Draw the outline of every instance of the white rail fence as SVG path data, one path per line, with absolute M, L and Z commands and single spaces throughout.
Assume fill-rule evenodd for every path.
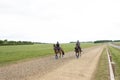
M 112 62 L 112 58 L 107 48 L 108 61 L 109 65 L 110 78 L 110 80 L 115 80 L 115 69 L 114 65 L 116 65 Z

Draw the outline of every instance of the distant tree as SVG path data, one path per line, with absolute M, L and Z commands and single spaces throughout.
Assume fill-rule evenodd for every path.
M 16 45 L 17 42 L 15 41 L 8 41 L 7 44 L 10 45 Z
M 6 39 L 5 38 L 3 45 L 7 45 L 8 44 L 8 40 Z
M 5 42 L 3 40 L 0 40 L 0 45 L 1 45 Z
M 115 40 L 112 42 L 120 42 L 120 40 Z
M 94 43 L 101 43 L 112 42 L 112 40 L 96 40 L 98 41 L 94 41 Z
M 6 39 L 4 40 L 0 40 L 0 45 L 30 45 L 35 43 L 28 41 L 9 41 Z
M 7 42 L 9 40 L 5 39 L 4 42 Z
M 69 43 L 77 43 L 73 41 L 71 42 Z

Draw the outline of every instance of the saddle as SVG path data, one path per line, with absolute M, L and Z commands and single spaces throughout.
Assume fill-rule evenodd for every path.
M 60 47 L 56 47 L 57 50 L 59 51 L 61 48 Z
M 76 46 L 75 49 L 76 52 L 80 52 L 78 51 L 82 52 L 81 48 L 78 46 Z

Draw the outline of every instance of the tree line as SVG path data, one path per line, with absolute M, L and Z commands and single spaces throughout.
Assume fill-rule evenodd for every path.
M 94 41 L 94 43 L 101 43 L 112 42 L 120 42 L 120 40 L 96 40 L 98 41 Z
M 5 40 L 0 40 L 0 45 L 30 45 L 35 43 L 28 41 L 8 41 L 7 39 Z

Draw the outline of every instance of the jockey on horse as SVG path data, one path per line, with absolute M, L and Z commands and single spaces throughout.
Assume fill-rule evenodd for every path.
M 58 58 L 57 54 L 59 53 L 61 58 L 61 54 L 63 58 L 64 52 L 62 48 L 61 49 L 59 42 L 56 43 L 58 44 L 53 44 L 54 50 L 56 55 L 55 56 L 56 60 Z
M 57 41 L 56 47 L 58 50 L 59 52 L 60 48 L 61 50 L 59 42 Z
M 77 40 L 75 48 L 76 57 L 79 58 L 79 54 L 81 57 L 81 53 L 82 51 L 80 46 L 80 42 Z
M 76 46 L 80 51 L 81 53 L 82 51 L 80 45 L 79 39 L 78 41 L 77 39 Z

